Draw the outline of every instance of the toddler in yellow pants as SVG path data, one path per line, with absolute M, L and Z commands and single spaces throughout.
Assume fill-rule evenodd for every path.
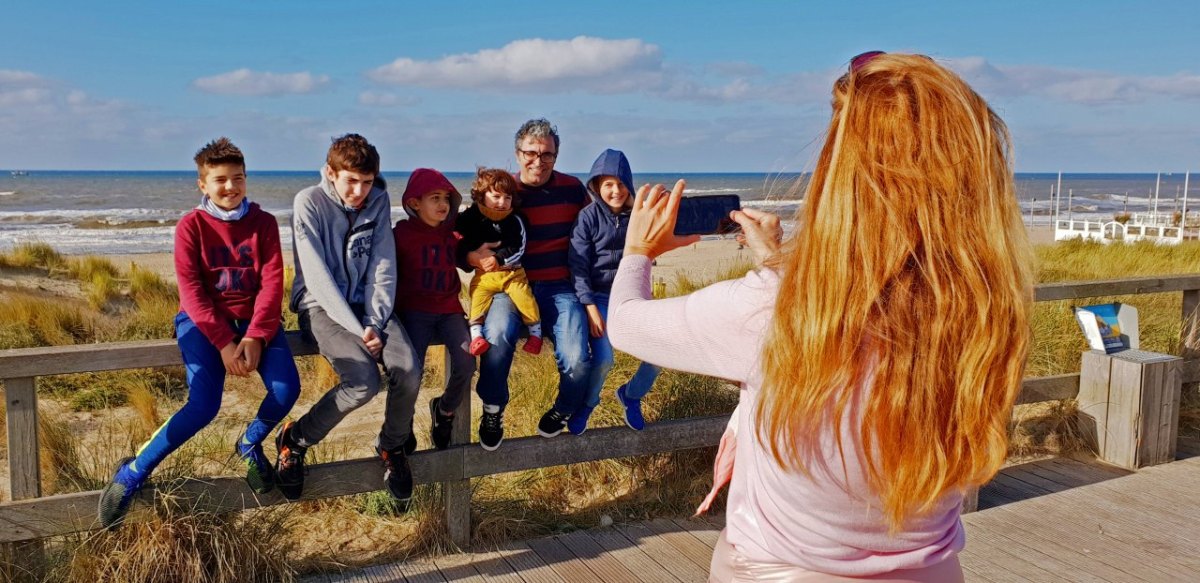
M 469 286 L 471 302 L 469 313 L 470 328 L 472 339 L 469 349 L 472 354 L 478 356 L 487 351 L 490 345 L 483 335 L 482 328 L 495 294 L 502 292 L 508 295 L 529 330 L 530 336 L 523 349 L 532 354 L 540 353 L 542 342 L 539 310 L 530 285 L 520 261 L 525 252 L 526 238 L 526 222 L 515 210 L 514 196 L 518 189 L 515 179 L 505 170 L 480 168 L 470 191 L 475 203 L 458 217 L 455 230 L 462 236 L 458 249 L 473 250 L 487 243 L 492 244 L 493 255 L 482 260 Z

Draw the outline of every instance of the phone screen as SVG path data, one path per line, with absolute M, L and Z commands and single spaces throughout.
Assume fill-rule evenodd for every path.
M 685 197 L 681 198 L 676 226 L 674 231 L 675 235 L 690 235 L 697 234 L 704 235 L 733 233 L 739 228 L 729 217 L 730 212 L 741 208 L 739 195 L 710 195 Z

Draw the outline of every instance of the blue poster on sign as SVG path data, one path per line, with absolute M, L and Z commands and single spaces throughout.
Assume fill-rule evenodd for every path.
M 1119 303 L 1109 303 L 1075 308 L 1076 317 L 1091 348 L 1109 353 L 1138 348 L 1137 313 L 1133 307 Z

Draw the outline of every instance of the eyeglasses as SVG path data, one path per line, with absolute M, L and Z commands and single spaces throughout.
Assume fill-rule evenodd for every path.
M 877 57 L 887 54 L 886 52 L 877 50 L 864 52 L 853 57 L 850 61 L 848 72 L 851 73 L 855 73 Z
M 556 152 L 539 152 L 531 150 L 524 150 L 518 149 L 517 151 L 523 160 L 528 162 L 538 158 L 542 163 L 549 164 L 555 160 L 557 156 Z

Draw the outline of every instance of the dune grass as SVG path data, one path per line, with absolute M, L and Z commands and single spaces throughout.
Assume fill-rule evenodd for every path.
M 140 511 L 144 519 L 117 533 L 62 538 L 48 548 L 50 581 L 107 579 L 135 581 L 290 580 L 299 572 L 326 571 L 454 549 L 446 537 L 438 487 L 418 486 L 410 513 L 398 513 L 383 491 L 215 517 L 168 503 Z M 689 512 L 710 486 L 712 448 L 543 469 L 472 479 L 474 542 L 484 544 L 598 525 L 604 517 L 619 521 Z M 42 414 L 44 488 L 47 494 L 99 489 L 107 481 L 117 460 L 135 450 L 166 417 L 181 405 L 186 394 L 179 368 L 38 378 L 39 393 L 64 404 L 68 410 L 93 411 L 99 427 L 84 447 L 64 415 Z M 100 261 L 65 260 L 44 246 L 33 245 L 0 256 L 0 266 L 61 271 L 90 282 L 100 275 L 118 283 L 116 295 L 105 302 L 106 309 L 88 309 L 16 292 L 4 292 L 0 308 L 0 348 L 170 337 L 178 299 L 172 284 L 141 268 L 111 272 Z M 1063 243 L 1038 248 L 1039 282 L 1195 272 L 1200 264 L 1200 243 L 1173 247 Z M 246 420 L 223 414 L 163 463 L 153 476 L 157 485 L 188 476 L 239 475 L 242 469 L 229 453 Z M 736 392 L 718 380 L 665 370 L 644 404 L 649 421 L 729 412 L 736 402 Z M 1018 406 L 1010 427 L 1012 456 L 1083 449 L 1073 401 Z M 1027 375 L 1040 376 L 1078 370 L 1079 353 L 1086 348 L 1071 311 L 1072 302 L 1037 303 L 1033 323 L 1035 338 Z M 553 398 L 558 376 L 552 359 L 518 353 L 511 373 L 512 401 L 506 412 L 506 437 L 528 436 Z M 1087 304 L 1124 299 L 1140 308 L 1143 349 L 1179 353 L 1180 294 L 1154 294 L 1130 297 L 1087 299 Z M 621 412 L 610 392 L 636 369 L 636 360 L 620 353 L 600 405 L 592 417 L 592 427 L 622 425 Z M 370 435 L 352 435 L 327 440 L 310 452 L 310 464 L 366 456 Z M 309 400 L 337 381 L 329 365 L 320 357 L 301 357 L 297 362 Z M 429 354 L 415 429 L 427 443 L 428 422 L 422 408 L 442 380 L 440 348 Z M 1200 428 L 1200 397 L 1193 386 L 1184 396 L 1183 426 Z M 257 379 L 231 379 L 225 394 L 254 398 L 262 392 Z M 687 294 L 712 282 L 680 274 L 670 285 L 670 295 Z M 752 267 L 744 263 L 722 266 L 718 279 L 739 277 Z M 177 560 L 161 574 L 149 566 Z M 278 564 L 281 548 L 289 548 L 287 565 Z M 236 574 L 230 565 L 254 566 Z M 293 417 L 308 409 L 303 403 L 293 411 Z M 256 580 L 246 573 L 270 574 Z M 296 317 L 285 310 L 292 328 Z

